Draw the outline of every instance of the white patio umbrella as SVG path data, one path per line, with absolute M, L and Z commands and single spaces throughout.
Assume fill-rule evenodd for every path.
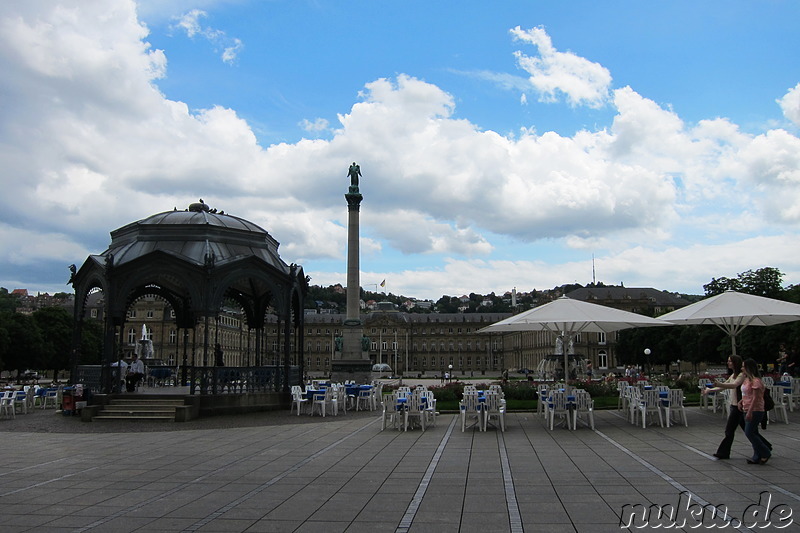
M 800 320 L 800 305 L 793 303 L 729 290 L 718 295 L 708 298 L 658 317 L 676 325 L 692 325 L 715 324 L 730 336 L 732 353 L 736 355 L 736 337 L 746 327 L 751 325 L 760 326 L 767 326 Z
M 669 322 L 605 306 L 572 299 L 564 296 L 556 300 L 521 313 L 480 329 L 477 333 L 491 333 L 533 331 L 551 331 L 562 341 L 564 360 L 565 380 L 568 376 L 568 352 L 566 348 L 575 335 L 582 332 L 612 332 L 635 327 L 670 326 Z

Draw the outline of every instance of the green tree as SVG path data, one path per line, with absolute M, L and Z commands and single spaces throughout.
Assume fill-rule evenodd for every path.
M 11 313 L 15 312 L 18 302 L 17 298 L 11 295 L 6 288 L 0 287 L 0 313 L 4 312 Z
M 103 348 L 103 323 L 97 320 L 85 320 L 82 326 L 81 335 L 81 345 L 79 348 L 79 357 L 78 364 L 85 364 L 89 365 L 101 363 Z
M 32 316 L 15 313 L 9 316 L 6 322 L 6 328 L 9 340 L 9 345 L 3 361 L 4 369 L 20 371 L 30 368 L 34 369 L 42 367 L 44 348 L 44 343 L 40 329 Z
M 741 290 L 746 293 L 761 296 L 772 298 L 779 298 L 783 292 L 782 284 L 783 278 L 783 274 L 779 269 L 771 267 L 763 267 L 755 271 L 749 270 L 738 275 L 741 285 Z
M 11 347 L 10 335 L 8 329 L 9 323 L 14 314 L 8 313 L 0 312 L 0 369 L 6 369 L 9 351 Z
M 707 297 L 714 296 L 725 292 L 729 290 L 739 291 L 741 288 L 741 284 L 739 280 L 725 277 L 714 278 L 707 284 L 703 286 L 705 293 Z
M 738 274 L 737 278 L 733 279 L 724 277 L 718 278 L 712 278 L 711 282 L 703 286 L 707 296 L 713 296 L 724 292 L 728 290 L 732 290 L 749 294 L 773 298 L 779 298 L 783 291 L 782 284 L 783 274 L 779 269 L 771 267 L 764 267 L 754 271 L 751 270 Z
M 442 296 L 436 303 L 436 308 L 439 313 L 457 313 L 461 302 L 458 297 Z
M 72 336 L 72 317 L 63 307 L 47 307 L 35 311 L 32 316 L 41 333 L 42 341 L 42 359 L 40 369 L 50 369 L 56 372 L 60 369 L 67 369 L 70 365 L 70 359 Z

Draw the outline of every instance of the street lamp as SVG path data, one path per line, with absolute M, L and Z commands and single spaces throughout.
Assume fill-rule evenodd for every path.
M 649 362 L 649 357 L 651 353 L 651 351 L 648 347 L 644 349 L 645 360 L 647 367 L 647 372 L 648 380 L 650 379 L 650 375 L 649 368 L 650 367 Z
M 453 366 L 451 363 L 449 366 L 448 364 L 449 373 L 449 377 L 448 382 L 451 382 L 453 374 L 452 375 Z

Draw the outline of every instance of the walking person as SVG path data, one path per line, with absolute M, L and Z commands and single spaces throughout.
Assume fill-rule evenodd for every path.
M 743 373 L 745 377 L 741 387 L 742 391 L 742 399 L 739 405 L 745 420 L 745 435 L 753 446 L 753 458 L 746 461 L 750 464 L 766 464 L 771 456 L 771 451 L 760 437 L 759 430 L 759 425 L 762 419 L 766 414 L 764 400 L 764 386 L 756 361 L 752 359 L 746 359 L 743 364 Z
M 706 388 L 702 390 L 702 395 L 706 395 L 709 393 L 720 393 L 726 389 L 735 389 L 736 401 L 730 401 L 729 414 L 725 428 L 724 437 L 717 450 L 713 455 L 718 459 L 729 459 L 732 445 L 738 426 L 744 428 L 744 421 L 738 406 L 738 403 L 741 398 L 741 381 L 744 379 L 741 373 L 743 361 L 741 357 L 737 355 L 730 355 L 727 361 L 727 365 L 730 373 L 726 381 L 721 383 L 717 382 L 713 388 Z
M 743 365 L 743 361 L 741 357 L 737 355 L 730 355 L 727 361 L 727 364 L 730 374 L 727 380 L 723 382 L 715 382 L 715 386 L 711 388 L 705 388 L 701 393 L 705 395 L 711 392 L 718 393 L 726 389 L 735 390 L 735 398 L 730 401 L 729 414 L 725 428 L 724 437 L 713 456 L 719 459 L 729 459 L 732 446 L 737 428 L 738 426 L 745 430 L 745 418 L 739 406 L 742 396 L 741 385 L 745 378 L 742 371 Z M 768 449 L 772 450 L 772 445 L 759 433 L 760 438 Z

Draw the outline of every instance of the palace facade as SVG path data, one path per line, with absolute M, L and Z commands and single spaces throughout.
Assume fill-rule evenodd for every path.
M 508 317 L 512 313 L 412 313 L 397 311 L 391 303 L 381 303 L 376 310 L 361 315 L 365 334 L 369 339 L 369 352 L 372 363 L 387 363 L 395 374 L 434 376 L 448 371 L 458 376 L 496 375 L 507 369 L 512 372 L 522 369 L 536 370 L 542 360 L 554 354 L 555 336 L 547 331 L 497 334 L 477 333 L 484 327 Z M 239 307 L 223 307 L 218 317 L 208 325 L 211 344 L 220 343 L 226 366 L 278 365 L 283 348 L 281 332 L 283 327 L 274 315 L 268 315 L 260 349 L 256 350 L 257 339 L 254 331 L 249 331 Z M 122 340 L 118 339 L 121 351 L 127 359 L 134 353 L 144 325 L 154 348 L 154 358 L 170 366 L 181 366 L 184 356 L 184 344 L 174 320 L 174 313 L 166 301 L 156 296 L 144 296 L 135 301 L 129 308 Z M 578 290 L 568 293 L 570 297 L 652 316 L 656 316 L 685 305 L 685 301 L 671 293 L 646 288 L 604 287 Z M 302 364 L 307 375 L 323 376 L 330 372 L 336 337 L 340 336 L 345 315 L 338 313 L 319 314 L 308 309 L 304 319 Z M 592 363 L 597 376 L 619 370 L 615 352 L 616 334 L 584 333 L 575 337 L 574 352 Z M 187 364 L 199 366 L 213 364 L 213 354 L 202 354 L 202 340 L 205 334 L 205 324 L 199 323 L 195 329 L 188 332 Z M 86 308 L 91 318 L 102 319 L 102 295 L 97 293 Z M 296 345 L 300 336 L 292 328 L 291 365 L 301 365 L 300 355 Z

